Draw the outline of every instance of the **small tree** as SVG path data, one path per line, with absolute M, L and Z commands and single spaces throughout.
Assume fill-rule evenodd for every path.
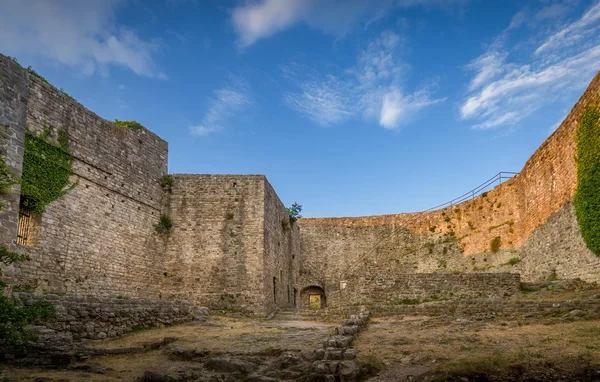
M 302 210 L 302 205 L 297 204 L 299 203 L 294 202 L 291 207 L 286 207 L 287 212 L 288 210 L 290 223 L 294 223 L 297 219 L 302 217 L 300 214 Z

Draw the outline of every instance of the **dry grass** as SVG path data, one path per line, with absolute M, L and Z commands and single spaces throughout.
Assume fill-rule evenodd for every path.
M 600 321 L 583 321 L 550 325 L 537 324 L 522 326 L 508 322 L 484 322 L 439 318 L 415 317 L 406 318 L 390 317 L 374 319 L 368 330 L 361 335 L 355 344 L 359 352 L 359 360 L 374 355 L 388 370 L 375 380 L 395 380 L 395 373 L 406 367 L 426 366 L 425 371 L 429 370 L 445 377 L 456 376 L 472 376 L 480 373 L 495 375 L 507 372 L 541 368 L 550 368 L 570 373 L 578 373 L 587 369 L 600 367 Z

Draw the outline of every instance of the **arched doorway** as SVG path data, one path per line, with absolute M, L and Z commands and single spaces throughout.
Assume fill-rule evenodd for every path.
M 326 296 L 324 291 L 321 287 L 315 286 L 308 286 L 301 291 L 301 303 L 300 305 L 301 309 L 321 309 L 327 306 Z

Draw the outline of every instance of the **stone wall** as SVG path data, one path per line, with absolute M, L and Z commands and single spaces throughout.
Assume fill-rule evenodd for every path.
M 39 291 L 67 292 L 82 295 L 113 297 L 120 296 L 143 298 L 157 298 L 160 279 L 163 243 L 152 227 L 160 218 L 162 190 L 159 182 L 167 170 L 167 143 L 146 129 L 132 129 L 120 127 L 99 117 L 49 84 L 0 55 L 2 82 L 0 99 L 18 100 L 17 106 L 3 101 L 0 107 L 2 115 L 19 114 L 10 118 L 10 134 L 13 138 L 8 151 L 23 156 L 23 138 L 26 127 L 34 133 L 49 128 L 51 137 L 56 138 L 60 128 L 66 133 L 73 160 L 72 182 L 79 182 L 74 189 L 49 205 L 41 217 L 41 222 L 37 227 L 37 239 L 33 246 L 15 246 L 17 251 L 30 254 L 32 259 L 7 273 L 12 282 L 33 287 Z M 13 204 L 5 212 L 12 215 L 1 221 L 12 228 L 6 232 L 6 242 L 15 242 L 17 232 L 13 227 L 16 213 Z M 20 176 L 18 157 L 8 157 Z
M 4 158 L 7 165 L 15 174 L 20 174 L 22 170 L 23 150 L 27 112 L 27 104 L 29 97 L 29 75 L 17 64 L 0 54 L 0 154 Z M 20 185 L 13 186 L 9 193 L 0 195 L 0 202 L 4 206 L 0 211 L 0 244 L 5 245 L 14 243 L 16 239 L 20 193 Z
M 289 224 L 289 215 L 285 207 L 278 197 L 275 191 L 265 178 L 264 183 L 264 250 L 264 292 L 267 312 L 280 308 L 290 308 L 296 306 L 298 294 L 293 291 L 298 289 L 298 265 L 300 260 L 299 255 L 299 229 L 297 224 Z
M 108 299 L 85 297 L 48 295 L 39 295 L 27 293 L 14 293 L 14 297 L 23 299 L 27 305 L 39 302 L 47 302 L 52 304 L 55 309 L 56 317 L 40 324 L 46 328 L 59 333 L 70 333 L 74 341 L 87 339 L 94 340 L 117 337 L 130 332 L 136 328 L 175 324 L 179 322 L 191 321 L 193 317 L 192 307 L 188 304 L 176 302 L 148 300 Z
M 216 309 L 233 309 L 265 314 L 275 309 L 293 306 L 294 273 L 296 258 L 298 229 L 283 230 L 282 221 L 286 215 L 285 209 L 263 175 L 174 175 L 174 183 L 170 200 L 170 212 L 173 222 L 173 227 L 169 235 L 162 280 L 162 298 L 190 301 Z M 276 291 L 276 299 L 274 295 L 274 278 Z M 288 284 L 291 290 L 288 299 Z
M 492 317 L 521 320 L 554 317 L 561 321 L 572 321 L 578 319 L 600 319 L 600 299 L 561 301 L 513 301 L 506 299 L 470 299 L 468 300 L 460 300 L 424 303 L 417 305 L 406 305 L 348 306 L 337 309 L 330 313 L 330 317 L 343 317 L 349 314 L 355 314 L 367 309 L 376 316 L 400 315 L 415 316 L 449 316 L 475 318 L 479 317 L 486 318 Z
M 487 273 L 457 274 L 437 274 L 399 274 L 391 276 L 376 274 L 368 274 L 360 276 L 356 281 L 352 280 L 347 281 L 343 288 L 337 293 L 332 294 L 328 297 L 331 304 L 336 306 L 345 305 L 386 305 L 395 304 L 407 299 L 414 300 L 461 299 L 472 298 L 500 298 L 510 296 L 520 292 L 520 278 L 518 274 L 500 273 L 493 274 Z

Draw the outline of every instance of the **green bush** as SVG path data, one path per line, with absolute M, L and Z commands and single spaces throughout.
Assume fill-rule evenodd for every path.
M 169 233 L 173 225 L 171 220 L 170 217 L 169 217 L 165 215 L 161 215 L 158 223 L 154 226 L 156 231 L 160 234 L 164 234 L 165 235 Z
M 515 265 L 519 263 L 520 262 L 522 261 L 520 260 L 522 259 L 514 257 L 516 258 L 512 258 L 506 263 L 510 265 Z
M 587 246 L 596 256 L 600 256 L 600 111 L 597 104 L 583 111 L 576 135 L 577 149 L 576 153 L 577 175 L 577 188 L 574 200 L 575 213 L 584 240 Z
M 161 179 L 161 186 L 163 190 L 169 193 L 172 193 L 172 189 L 174 181 L 173 176 L 168 174 L 165 174 Z

